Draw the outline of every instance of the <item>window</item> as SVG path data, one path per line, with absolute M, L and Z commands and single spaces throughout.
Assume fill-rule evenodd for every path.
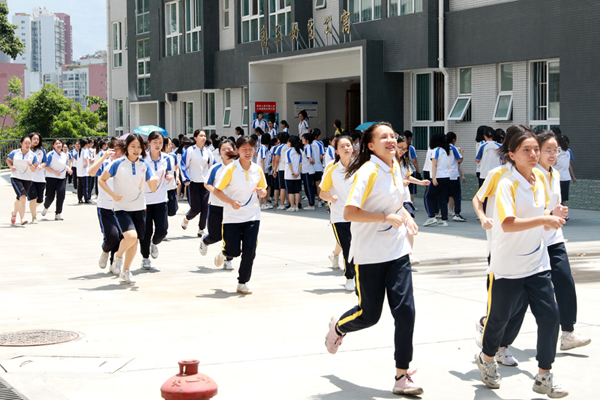
M 513 87 L 513 64 L 501 64 L 499 70 L 499 92 L 494 111 L 493 120 L 500 121 L 504 121 L 512 119 L 512 107 L 513 97 L 512 93 Z
M 459 94 L 471 94 L 471 68 L 460 68 L 459 71 Z
M 201 51 L 201 36 L 202 14 L 202 0 L 185 0 L 186 10 L 186 53 Z
M 245 87 L 242 90 L 242 97 L 243 111 L 242 126 L 248 126 L 249 122 L 249 96 L 248 89 L 249 88 Z
M 138 96 L 150 96 L 150 66 L 149 43 L 149 39 L 145 39 L 143 40 L 137 41 L 137 66 L 138 88 Z
M 560 65 L 557 59 L 552 61 L 544 61 L 532 62 L 530 67 L 531 95 L 531 116 L 532 124 L 537 124 L 558 125 L 560 114 Z
M 223 126 L 228 128 L 231 124 L 231 90 L 229 89 L 225 89 L 224 92 L 224 111 Z
M 291 0 L 269 0 L 269 14 L 270 22 L 269 33 L 271 38 L 276 37 L 276 26 L 279 25 L 281 26 L 281 33 L 284 37 L 291 29 Z
M 141 34 L 144 33 L 149 32 L 149 16 L 150 18 L 149 9 L 149 0 L 137 0 L 136 13 L 137 30 L 137 34 Z
M 180 12 L 179 1 L 165 3 L 165 17 L 166 49 L 166 56 L 171 56 L 180 54 L 182 52 L 181 43 L 182 37 L 180 28 Z
M 230 0 L 224 0 L 223 3 L 223 28 L 228 28 L 230 23 L 230 14 L 229 10 L 230 6 L 229 7 Z
M 118 136 L 122 135 L 123 129 L 123 100 L 114 100 L 115 106 L 114 112 L 115 118 L 114 117 L 115 126 L 115 130 Z
M 182 102 L 183 121 L 183 125 L 185 128 L 185 134 L 193 134 L 194 130 L 194 121 L 193 102 Z
M 414 137 L 413 144 L 417 150 L 427 150 L 429 143 L 429 138 L 435 133 L 444 133 L 444 120 L 445 116 L 444 103 L 444 75 L 440 72 L 430 72 L 426 73 L 413 74 L 413 128 L 413 133 Z
M 326 8 L 326 0 L 315 0 L 315 9 L 321 9 Z
M 452 108 L 448 117 L 448 120 L 461 121 L 463 120 L 469 108 L 471 100 L 471 96 L 458 96 Z
M 260 30 L 259 25 L 265 25 L 264 17 L 263 2 L 259 0 L 241 0 L 242 30 L 242 43 L 259 40 L 259 32 Z
M 216 123 L 215 122 L 215 92 L 204 92 L 204 99 L 205 111 L 204 116 L 205 114 L 204 125 L 206 127 L 214 127 Z
M 348 6 L 350 14 L 351 14 L 350 19 L 352 23 L 363 22 L 381 18 L 381 0 L 348 0 Z
M 423 0 L 389 0 L 388 11 L 388 16 L 392 17 L 414 13 L 423 11 L 422 6 Z

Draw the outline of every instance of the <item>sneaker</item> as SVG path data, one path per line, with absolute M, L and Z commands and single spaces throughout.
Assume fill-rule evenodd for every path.
M 482 317 L 476 321 L 476 334 L 475 341 L 478 347 L 482 349 L 482 339 L 484 327 L 484 320 L 487 318 L 484 316 Z
M 294 212 L 298 212 L 301 210 L 297 207 L 295 207 L 294 210 Z
M 205 244 L 203 239 L 201 239 L 199 247 L 199 251 L 202 256 L 206 256 L 208 251 L 208 246 Z
M 55 220 L 58 221 L 62 221 L 63 219 L 62 215 L 60 214 L 56 214 L 55 216 Z
M 453 221 L 458 222 L 465 222 L 467 221 L 466 218 L 462 217 L 460 214 L 456 214 L 453 218 Z
M 123 264 L 123 258 L 120 258 L 115 255 L 113 262 L 110 268 L 111 271 L 114 275 L 119 276 L 121 271 L 121 268 Z
M 334 354 L 336 353 L 339 347 L 342 343 L 345 335 L 340 336 L 337 332 L 335 328 L 339 319 L 334 316 L 330 319 L 329 327 L 329 331 L 326 336 L 325 344 L 327 349 L 329 353 Z
M 136 282 L 130 270 L 125 270 L 127 271 L 121 271 L 120 275 L 119 276 L 120 280 L 121 280 L 128 284 L 132 284 Z
M 274 207 L 273 205 L 269 204 L 267 204 L 265 208 L 266 209 L 273 209 Z
M 185 217 L 184 217 L 181 224 L 182 229 L 185 230 L 187 229 L 189 222 Z
M 430 218 L 428 218 L 423 225 L 425 227 L 435 225 L 438 223 L 438 220 L 434 217 Z
M 153 259 L 157 259 L 159 255 L 159 251 L 157 245 L 156 245 L 152 243 L 150 247 L 150 254 Z
M 560 398 L 565 397 L 569 394 L 568 391 L 559 384 L 553 381 L 553 375 L 551 371 L 550 371 L 542 375 L 536 374 L 532 388 L 534 392 L 547 395 L 551 398 Z
M 437 224 L 437 226 L 447 227 L 448 226 L 448 222 L 446 221 L 438 221 Z
M 454 210 L 450 210 L 449 213 L 449 215 L 454 216 L 455 215 L 455 211 Z
M 99 267 L 102 269 L 106 268 L 109 256 L 109 253 L 102 251 L 99 261 Z
M 11 212 L 11 223 L 13 226 L 16 222 L 16 214 L 13 212 Z
M 276 209 L 279 210 L 284 210 L 287 208 L 283 205 L 278 206 Z
M 222 251 L 219 251 L 215 257 L 214 259 L 214 263 L 216 267 L 221 267 L 223 264 L 225 260 L 225 257 Z
M 339 256 L 337 256 L 332 253 L 328 257 L 330 260 L 332 264 L 332 268 L 335 269 L 341 269 L 340 265 L 339 264 Z
M 237 287 L 237 293 L 248 295 L 252 294 L 252 292 L 246 284 L 238 284 Z
M 264 204 L 260 206 L 260 209 L 263 210 L 267 209 L 267 208 L 266 204 Z
M 234 270 L 234 268 L 231 260 L 225 260 L 223 263 L 223 269 L 228 270 Z
M 315 210 L 315 207 L 313 206 L 307 206 L 309 207 L 305 207 L 304 210 L 308 210 L 310 211 Z
M 45 217 L 48 211 L 47 207 L 46 209 L 45 207 L 41 212 L 41 216 Z
M 412 266 L 420 264 L 420 260 L 415 257 L 411 254 L 409 257 L 411 265 Z
M 500 347 L 495 356 L 495 360 L 500 364 L 507 366 L 517 366 L 518 362 L 510 352 L 507 347 Z
M 34 224 L 38 224 L 38 222 L 37 218 L 32 218 L 32 219 L 31 223 Z
M 22 220 L 21 223 L 21 225 L 25 225 L 29 222 L 26 220 Z
M 497 370 L 498 366 L 496 360 L 486 361 L 483 357 L 483 352 L 475 355 L 475 360 L 478 367 L 480 371 L 480 376 L 483 383 L 490 388 L 495 389 L 500 387 L 501 378 Z
M 149 270 L 152 268 L 151 265 L 151 260 L 148 258 L 144 258 L 142 259 L 141 268 L 145 270 Z
M 441 218 L 441 212 L 439 211 L 435 214 L 435 218 Z
M 294 212 L 295 210 L 295 208 L 293 207 L 288 208 L 286 211 L 289 212 Z
M 591 343 L 591 338 L 586 337 L 574 332 L 571 332 L 561 335 L 560 340 L 560 350 L 564 351 L 569 350 L 574 348 L 586 346 Z
M 353 292 L 355 291 L 355 284 L 354 279 L 346 279 L 346 283 L 344 287 L 346 291 Z
M 201 238 L 204 236 L 204 231 L 203 229 L 199 229 L 197 233 L 197 236 Z
M 316 206 L 320 208 L 321 207 L 323 207 L 323 205 L 321 201 L 317 201 L 316 204 Z
M 399 377 L 395 377 L 395 383 L 393 389 L 393 393 L 399 395 L 410 395 L 415 396 L 423 394 L 423 390 L 420 386 L 416 385 L 412 379 L 412 375 L 416 374 L 416 370 L 412 370 L 405 374 Z

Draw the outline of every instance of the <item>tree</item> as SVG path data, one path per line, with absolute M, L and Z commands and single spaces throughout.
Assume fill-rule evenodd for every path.
M 10 24 L 7 17 L 10 12 L 6 3 L 0 2 L 0 51 L 1 51 L 9 56 L 14 60 L 19 55 L 23 53 L 24 49 L 24 44 L 15 34 L 15 30 L 19 27 L 16 25 Z
M 73 110 L 73 101 L 65 97 L 62 92 L 57 86 L 50 84 L 45 84 L 40 91 L 33 94 L 24 100 L 22 110 L 19 121 L 19 127 L 25 132 L 39 132 L 45 137 L 52 137 L 54 119 L 61 115 L 62 112 L 69 112 Z
M 50 137 L 59 137 L 63 138 L 68 137 L 84 137 L 97 136 L 98 134 L 96 130 L 100 121 L 99 115 L 87 109 L 83 110 L 79 103 L 75 103 L 75 107 L 68 111 L 61 111 L 54 121 L 52 131 Z
M 0 129 L 0 138 L 7 138 L 18 137 L 20 132 L 18 128 L 18 123 L 24 100 L 22 97 L 22 83 L 20 79 L 16 77 L 12 77 L 8 84 L 8 91 L 5 97 L 4 102 L 7 104 L 0 104 L 0 118 L 2 121 L 2 125 Z M 15 122 L 15 126 L 5 127 L 7 117 L 11 117 Z
M 99 132 L 108 133 L 108 108 L 107 104 L 101 97 L 97 96 L 86 96 L 88 107 L 91 109 L 93 105 L 98 105 L 98 108 L 93 112 L 98 115 L 100 123 L 96 130 Z

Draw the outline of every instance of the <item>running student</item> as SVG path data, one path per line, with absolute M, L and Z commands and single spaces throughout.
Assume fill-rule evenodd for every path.
M 223 249 L 215 256 L 215 266 L 220 267 L 226 259 L 231 259 L 241 254 L 241 260 L 238 278 L 237 292 L 243 294 L 253 294 L 247 284 L 251 277 L 252 269 L 257 247 L 260 222 L 260 209 L 257 197 L 266 197 L 266 183 L 263 171 L 255 164 L 251 160 L 255 143 L 250 138 L 244 137 L 237 140 L 236 144 L 239 154 L 239 159 L 227 166 L 216 183 L 214 193 L 217 198 L 226 203 L 223 210 L 223 223 L 222 227 L 223 243 Z
M 89 194 L 90 192 L 89 188 L 88 159 L 88 146 L 89 142 L 85 139 L 80 139 L 79 142 L 80 146 L 74 158 L 77 172 L 77 195 L 79 204 L 90 202 Z
M 336 136 L 336 156 L 333 163 L 328 166 L 320 186 L 320 198 L 330 203 L 330 221 L 332 225 L 336 241 L 343 253 L 344 261 L 344 274 L 346 281 L 344 287 L 346 291 L 354 292 L 356 288 L 354 280 L 355 276 L 355 270 L 349 259 L 350 246 L 352 237 L 351 232 L 351 223 L 344 218 L 344 207 L 352 185 L 352 179 L 346 179 L 346 169 L 351 164 L 353 150 L 351 136 L 343 135 Z M 332 262 L 337 261 L 339 254 L 334 252 L 330 257 Z
M 502 164 L 500 158 L 497 153 L 498 148 L 500 148 L 501 144 L 494 141 L 493 138 L 495 131 L 490 127 L 486 127 L 483 132 L 485 141 L 479 148 L 475 160 L 479 165 L 479 170 L 480 174 L 479 181 L 480 188 L 488 172 Z
M 373 326 L 378 322 L 382 311 L 384 299 L 387 295 L 389 306 L 395 321 L 395 332 L 394 336 L 396 373 L 393 394 L 420 395 L 424 390 L 414 383 L 412 377 L 415 372 L 408 370 L 413 353 L 413 335 L 415 316 L 411 267 L 409 259 L 410 247 L 406 234 L 408 229 L 416 234 L 418 227 L 403 206 L 404 194 L 399 166 L 395 160 L 396 152 L 395 133 L 389 123 L 379 122 L 370 126 L 362 137 L 358 156 L 347 169 L 346 177 L 354 180 L 344 209 L 344 218 L 351 222 L 352 238 L 349 255 L 350 260 L 355 266 L 358 305 L 344 313 L 339 319 L 332 317 L 330 324 L 330 329 L 326 337 L 326 347 L 330 353 L 335 354 L 346 334 Z
M 31 150 L 37 157 L 39 161 L 39 164 L 32 174 L 32 183 L 27 195 L 29 202 L 29 206 L 32 218 L 31 223 L 36 224 L 38 223 L 37 216 L 37 205 L 43 203 L 44 199 L 44 193 L 46 186 L 44 167 L 47 161 L 46 156 L 46 152 L 43 146 L 41 134 L 34 132 L 28 135 L 31 140 Z
M 146 206 L 144 192 L 144 183 L 147 182 L 151 190 L 155 192 L 158 185 L 158 179 L 154 174 L 150 165 L 145 160 L 146 154 L 142 137 L 138 134 L 131 134 L 126 138 L 125 149 L 125 157 L 114 162 L 107 171 L 103 173 L 99 181 L 100 185 L 114 200 L 114 210 L 123 238 L 120 243 L 110 270 L 115 274 L 119 273 L 119 278 L 127 283 L 136 283 L 129 269 L 136 254 L 138 239 L 144 239 L 145 230 Z M 109 187 L 107 182 L 112 176 L 114 190 Z
M 565 205 L 569 198 L 569 189 L 571 180 L 575 183 L 577 182 L 572 167 L 572 162 L 574 159 L 572 152 L 569 148 L 569 140 L 567 136 L 558 136 L 558 141 L 562 151 L 559 153 L 555 167 L 560 177 L 561 199 L 561 204 Z
M 113 207 L 113 198 L 105 191 L 99 182 L 99 191 L 97 201 L 97 213 L 100 226 L 103 237 L 103 241 L 101 247 L 102 251 L 99 260 L 99 267 L 103 269 L 106 268 L 108 261 L 112 265 L 114 259 L 114 255 L 118 250 L 122 237 L 118 222 Z M 94 175 L 100 174 L 100 178 L 104 172 L 109 170 L 112 163 L 123 156 L 125 146 L 123 141 L 113 138 L 109 143 L 107 149 L 99 159 L 89 168 L 89 172 Z M 114 190 L 113 182 L 113 178 L 111 177 L 105 182 L 111 190 Z M 114 271 L 110 270 L 119 277 L 119 272 Z
M 448 193 L 450 182 L 450 174 L 448 160 L 449 148 L 444 134 L 434 134 L 430 140 L 430 149 L 432 149 L 431 158 L 431 185 L 429 185 L 425 194 L 425 199 L 426 210 L 429 217 L 422 226 L 429 226 L 436 225 L 446 227 L 448 218 Z M 436 219 L 435 215 L 439 209 L 441 212 L 441 222 Z
M 453 215 L 453 221 L 458 222 L 466 222 L 467 220 L 461 216 L 462 206 L 462 193 L 460 180 L 462 176 L 462 183 L 467 182 L 462 171 L 461 164 L 463 160 L 463 156 L 460 150 L 454 146 L 456 142 L 457 138 L 456 134 L 453 132 L 448 132 L 446 136 L 447 142 L 450 149 L 448 156 L 449 172 L 449 191 L 448 189 L 450 210 Z M 450 199 L 453 200 L 451 205 Z
M 186 231 L 189 221 L 200 214 L 197 237 L 202 237 L 205 229 L 208 212 L 208 203 L 209 193 L 204 186 L 208 172 L 214 161 L 213 155 L 209 150 L 204 148 L 206 140 L 206 132 L 197 129 L 194 133 L 194 139 L 196 144 L 186 149 L 183 153 L 180 166 L 183 177 L 183 184 L 188 186 L 188 201 L 190 208 L 182 220 L 181 227 Z
M 144 160 L 151 168 L 158 181 L 156 188 L 152 188 L 149 183 L 144 183 L 144 194 L 146 203 L 145 228 L 144 238 L 140 238 L 140 250 L 142 257 L 142 268 L 147 270 L 151 269 L 151 265 L 150 256 L 154 259 L 158 258 L 159 252 L 158 245 L 166 238 L 168 231 L 168 198 L 167 191 L 169 183 L 174 180 L 174 170 L 171 157 L 162 152 L 164 141 L 163 135 L 157 131 L 152 131 L 148 137 L 148 152 Z
M 309 206 L 303 209 L 307 210 L 315 210 L 315 191 L 314 193 L 315 160 L 313 157 L 313 149 L 311 145 L 313 141 L 313 135 L 307 133 L 302 136 L 302 143 L 303 147 L 302 152 L 302 181 L 304 186 L 304 190 Z
M 227 205 L 214 194 L 215 189 L 214 185 L 226 167 L 234 161 L 237 155 L 233 141 L 226 139 L 221 142 L 218 149 L 223 163 L 216 164 L 211 167 L 205 187 L 210 193 L 208 223 L 207 221 L 208 233 L 200 240 L 199 251 L 202 256 L 206 256 L 208 251 L 208 246 L 215 243 L 222 241 L 223 208 Z M 227 270 L 233 270 L 231 257 L 227 257 L 224 261 L 223 268 Z
M 296 136 L 290 136 L 287 146 L 289 148 L 285 155 L 286 164 L 285 175 L 285 184 L 289 199 L 290 207 L 287 211 L 292 212 L 298 212 L 299 210 L 301 184 L 302 156 L 302 146 L 298 137 Z
M 547 247 L 550 259 L 552 281 L 559 310 L 562 333 L 560 337 L 560 350 L 567 350 L 588 345 L 591 339 L 573 331 L 576 320 L 577 310 L 577 299 L 575 286 L 565 245 L 562 228 L 555 230 L 548 230 L 543 232 L 544 243 Z M 546 188 L 550 198 L 550 203 L 546 210 L 552 210 L 551 214 L 565 219 L 568 215 L 568 208 L 561 205 L 561 195 L 560 176 L 554 167 L 561 152 L 556 136 L 550 131 L 545 131 L 538 135 L 542 145 L 539 163 L 537 167 L 543 174 L 545 178 Z
M 8 155 L 6 162 L 11 171 L 11 183 L 16 194 L 16 200 L 14 204 L 14 209 L 11 213 L 11 223 L 13 226 L 16 222 L 17 212 L 21 220 L 21 225 L 25 225 L 28 221 L 24 219 L 27 194 L 32 184 L 32 176 L 40 161 L 34 153 L 30 150 L 31 146 L 31 138 L 27 135 L 21 138 L 20 143 L 20 149 L 14 150 Z
M 536 167 L 540 154 L 539 140 L 528 127 L 524 132 L 515 133 L 509 141 L 507 161 L 512 164 L 509 175 L 499 182 L 496 194 L 496 211 L 493 223 L 491 262 L 488 270 L 490 281 L 488 293 L 488 313 L 482 337 L 483 350 L 474 357 L 479 369 L 482 382 L 491 388 L 499 388 L 501 379 L 495 356 L 513 312 L 520 304 L 522 295 L 527 297 L 538 326 L 537 350 L 538 372 L 534 379 L 533 391 L 555 398 L 567 396 L 568 391 L 555 382 L 551 369 L 555 356 L 558 336 L 559 314 L 554 297 L 548 253 L 543 243 L 543 229 L 559 229 L 565 222 L 564 218 L 544 214 L 549 202 L 543 175 Z
M 41 215 L 45 217 L 56 196 L 55 220 L 63 220 L 62 215 L 63 206 L 66 192 L 66 178 L 67 174 L 71 175 L 72 171 L 69 166 L 71 159 L 71 155 L 67 152 L 63 151 L 63 142 L 59 139 L 54 139 L 52 146 L 53 150 L 48 154 L 44 168 L 47 174 L 46 179 L 46 194 L 43 208 Z

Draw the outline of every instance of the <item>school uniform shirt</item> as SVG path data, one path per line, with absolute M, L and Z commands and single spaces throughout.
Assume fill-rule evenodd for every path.
M 225 167 L 223 173 L 217 178 L 215 187 L 222 191 L 230 198 L 239 202 L 243 205 L 238 210 L 234 210 L 231 205 L 225 204 L 223 208 L 223 224 L 232 223 L 239 223 L 260 220 L 260 209 L 258 196 L 255 192 L 257 188 L 266 188 L 266 181 L 262 169 L 257 165 L 252 162 L 248 170 L 244 170 L 239 161 L 238 159 Z
M 265 168 L 264 173 L 269 174 L 272 172 L 272 155 L 273 157 L 272 150 L 274 149 L 268 149 L 266 152 L 265 161 L 265 165 L 264 163 Z
M 284 127 L 283 132 L 289 133 L 289 128 L 285 128 Z
M 88 149 L 81 149 L 81 151 L 76 153 L 75 159 L 76 159 L 77 176 L 80 177 L 85 177 L 89 176 L 88 171 L 88 167 L 85 166 L 85 162 L 87 159 L 89 154 Z
M 485 141 L 478 142 L 476 143 L 476 147 L 475 151 L 476 155 L 478 154 L 481 147 L 486 141 L 484 140 Z M 480 167 L 481 167 L 479 163 L 477 163 L 476 168 L 476 172 L 480 172 Z M 483 178 L 482 178 L 480 179 L 485 179 Z
M 325 154 L 324 153 L 324 147 L 321 141 L 314 140 L 311 145 L 312 146 L 313 156 L 315 162 L 314 166 L 315 172 L 323 172 L 323 165 L 321 159 L 321 155 Z
M 304 120 L 298 123 L 298 127 L 299 137 L 302 138 L 302 135 L 306 133 L 309 133 L 309 124 L 307 119 Z
M 32 165 L 37 163 L 40 161 L 33 151 L 29 150 L 27 153 L 23 154 L 20 148 L 12 151 L 8 156 L 16 170 L 12 171 L 11 169 L 11 177 L 14 178 L 26 181 L 32 181 L 33 172 L 28 163 L 29 160 Z
M 177 154 L 173 152 L 169 153 L 163 153 L 172 159 L 171 160 L 171 165 L 173 169 L 174 172 L 177 165 L 178 166 L 177 158 Z M 173 177 L 175 178 L 168 182 L 167 183 L 167 191 L 176 189 L 177 185 L 176 181 L 177 181 L 176 176 Z
M 269 132 L 271 139 L 273 139 L 277 137 L 277 132 L 276 128 L 274 128 L 269 131 Z
M 286 144 L 282 144 L 277 147 L 275 152 L 274 154 L 279 156 L 279 162 L 277 167 L 277 171 L 285 171 L 287 162 L 286 158 L 286 154 L 289 149 L 289 148 Z
M 308 174 L 310 175 L 315 173 L 315 169 L 313 164 L 311 164 L 309 158 L 313 158 L 313 154 L 312 147 L 313 146 L 307 145 L 302 149 L 302 173 L 304 174 Z
M 259 121 L 258 118 L 254 120 L 252 124 L 252 128 L 253 130 L 258 127 L 259 127 L 262 129 L 263 133 L 268 132 L 268 125 L 266 120 L 264 119 L 263 119 Z
M 268 150 L 266 145 L 260 144 L 259 147 L 257 147 L 255 151 L 256 159 L 257 160 L 256 163 L 259 164 L 261 159 L 265 159 L 267 155 L 267 152 Z
M 132 163 L 126 156 L 113 162 L 108 170 L 109 174 L 113 177 L 114 192 L 123 195 L 121 201 L 114 201 L 114 210 L 117 211 L 121 210 L 126 211 L 138 211 L 146 209 L 146 205 L 144 193 L 144 183 L 151 179 L 155 175 L 151 167 L 145 160 L 139 159 Z
M 410 163 L 408 168 L 401 164 L 401 176 L 403 180 L 403 181 L 408 179 L 412 174 L 411 170 L 410 169 Z M 410 191 L 408 187 L 403 185 L 404 189 L 404 202 L 408 202 L 412 203 Z
M 431 157 L 432 160 L 437 159 L 436 178 L 450 178 L 450 173 L 448 159 L 448 155 L 444 149 L 440 147 L 433 149 Z M 433 179 L 433 174 L 431 174 L 431 175 Z
M 556 164 L 553 168 L 559 173 L 560 177 L 560 181 L 570 181 L 572 178 L 569 169 L 571 161 L 574 160 L 573 154 L 569 148 L 567 151 L 563 151 L 557 156 L 557 160 Z
M 215 182 L 219 180 L 225 168 L 222 168 L 224 165 L 220 163 L 213 165 L 210 169 L 208 174 L 208 178 L 206 184 L 210 185 L 215 186 Z M 227 204 L 219 199 L 211 192 L 209 196 L 209 203 L 214 206 L 223 207 Z
M 99 184 L 99 188 L 97 200 L 96 207 L 108 210 L 113 210 L 113 206 L 114 200 Z M 109 170 L 111 165 L 114 161 L 108 159 L 103 162 L 98 171 L 102 175 L 105 171 Z M 113 179 L 111 176 L 106 182 L 109 188 L 114 191 Z
M 336 203 L 330 202 L 330 219 L 331 223 L 336 223 L 349 222 L 344 219 L 344 212 L 345 204 L 348 198 L 349 193 L 353 183 L 353 179 L 345 179 L 346 170 L 340 160 L 338 162 L 328 165 L 323 178 L 319 186 L 322 191 L 329 192 L 333 195 L 337 195 L 338 199 Z
M 215 163 L 222 163 L 222 157 L 221 157 L 219 149 L 216 149 L 212 150 L 212 151 L 214 162 Z
M 488 269 L 488 273 L 494 273 L 495 278 L 520 279 L 550 269 L 549 256 L 543 238 L 543 226 L 518 232 L 504 232 L 502 224 L 507 217 L 530 218 L 543 216 L 549 201 L 545 188 L 544 175 L 537 169 L 532 170 L 536 181 L 531 185 L 515 168 L 510 166 L 511 173 L 500 181 L 496 193 L 496 211 L 492 231 L 491 263 Z
M 181 161 L 181 170 L 184 181 L 182 183 L 190 182 L 199 183 L 204 183 L 207 177 L 208 171 L 214 162 L 213 154 L 208 149 L 200 148 L 196 145 L 194 145 L 187 148 L 183 153 Z
M 459 165 L 462 161 L 463 157 L 460 153 L 459 149 L 452 145 L 450 145 L 450 151 L 448 155 L 448 160 L 449 174 L 450 180 L 455 180 L 459 179 L 460 175 L 459 169 Z
M 488 201 L 485 213 L 487 217 L 493 220 L 495 215 L 496 193 L 499 182 L 511 173 L 509 165 L 497 167 L 490 171 L 488 173 L 482 185 L 476 194 L 477 198 L 483 203 L 487 197 Z M 491 251 L 492 237 L 492 229 L 486 230 L 486 234 L 488 255 Z
M 35 182 L 41 183 L 45 183 L 45 170 L 43 169 L 38 169 L 32 173 L 32 181 Z M 35 150 L 30 150 L 34 153 L 39 161 L 40 164 L 45 163 L 47 163 L 47 158 L 46 151 L 42 148 L 39 149 L 34 151 Z M 38 167 L 40 166 L 39 164 Z
M 383 220 L 383 213 L 390 214 L 398 214 L 402 213 L 405 192 L 403 188 L 403 182 L 398 163 L 394 160 L 392 169 L 375 155 L 371 155 L 370 161 L 366 163 L 356 172 L 345 206 L 354 206 L 367 211 L 378 213 L 382 213 L 382 222 L 372 223 L 351 222 L 351 229 L 352 239 L 348 258 L 356 265 L 380 263 L 395 260 L 408 254 L 412 251 L 406 234 L 407 230 L 403 223 L 397 230 Z
M 297 152 L 295 148 L 290 148 L 286 153 L 284 158 L 286 163 L 285 168 L 285 180 L 301 180 L 300 172 L 301 165 L 302 159 L 302 155 Z M 293 177 L 293 174 L 298 174 L 298 177 Z M 291 163 L 291 168 L 289 167 Z
M 423 172 L 428 171 L 426 172 L 431 172 L 432 162 L 431 160 L 434 149 L 429 148 L 427 151 L 425 161 L 423 167 Z
M 411 145 L 410 144 L 408 153 L 409 153 L 410 164 L 410 168 L 411 172 L 412 173 L 416 172 L 416 168 L 414 165 L 413 160 L 418 158 L 415 148 Z
M 325 151 L 323 161 L 323 165 L 326 167 L 331 162 L 335 160 L 335 149 L 333 146 L 329 145 Z
M 47 174 L 47 178 L 62 179 L 66 179 L 67 168 L 72 155 L 64 152 L 58 153 L 53 149 L 51 152 L 47 154 L 46 162 L 46 166 L 51 169 L 60 173 L 60 175 L 57 175 L 50 173 Z
M 168 200 L 167 189 L 168 182 L 166 179 L 168 173 L 172 175 L 173 167 L 171 157 L 161 153 L 159 159 L 154 161 L 148 152 L 144 160 L 150 167 L 153 173 L 158 179 L 156 192 L 152 192 L 152 191 L 146 182 L 144 185 L 144 193 L 146 204 L 155 204 L 166 203 Z
M 487 141 L 481 145 L 477 154 L 476 160 L 480 160 L 479 164 L 480 166 L 479 170 L 480 176 L 486 176 L 489 171 L 497 167 L 502 164 L 501 158 L 496 151 L 502 146 L 498 143 L 493 141 Z
M 550 171 L 545 170 L 539 163 L 536 168 L 543 174 L 545 183 L 545 189 L 549 198 L 549 203 L 546 209 L 552 211 L 557 205 L 561 204 L 561 200 L 560 175 L 554 168 L 550 167 Z M 552 229 L 543 231 L 543 236 L 546 246 L 550 246 L 556 244 L 565 242 L 563 234 L 562 227 L 557 230 Z

